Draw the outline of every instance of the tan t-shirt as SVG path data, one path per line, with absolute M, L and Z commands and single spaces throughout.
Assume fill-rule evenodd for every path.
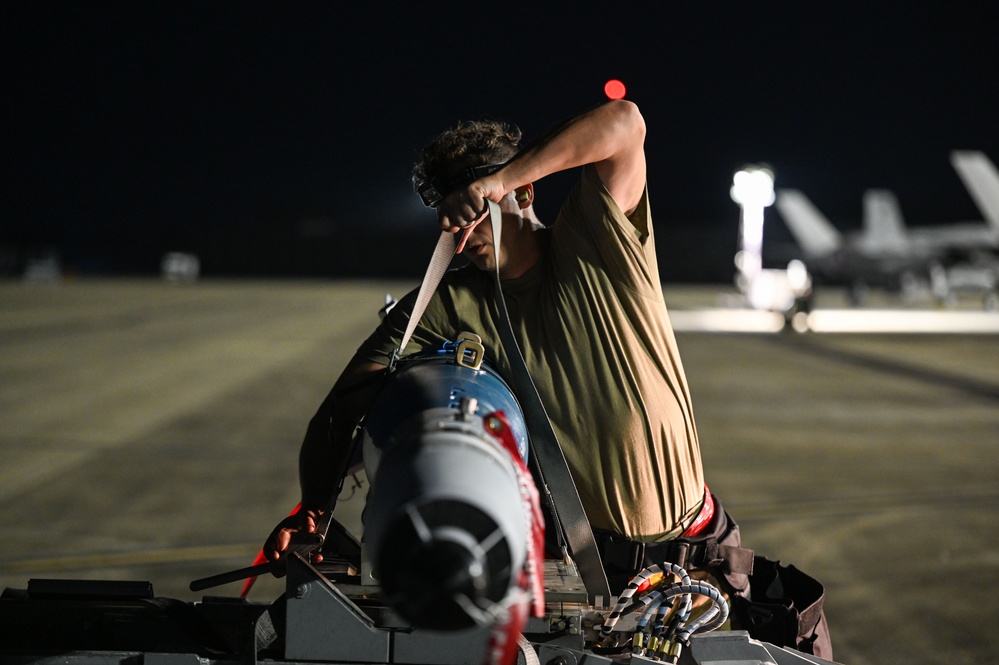
M 629 220 L 609 195 L 592 167 L 584 167 L 582 176 L 550 229 L 542 259 L 521 278 L 503 281 L 503 290 L 518 342 L 560 442 L 590 522 L 595 527 L 639 539 L 654 540 L 673 535 L 692 520 L 703 498 L 704 485 L 701 459 L 688 388 L 663 299 L 656 260 L 647 192 Z M 468 266 L 447 272 L 405 352 L 437 347 L 463 330 L 482 336 L 488 364 L 510 381 L 509 362 L 500 340 L 492 274 Z M 367 359 L 386 364 L 405 329 L 416 295 L 415 291 L 403 298 L 358 350 Z

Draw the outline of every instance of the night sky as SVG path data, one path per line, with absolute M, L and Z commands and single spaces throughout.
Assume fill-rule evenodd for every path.
M 204 275 L 339 276 L 420 275 L 434 244 L 434 218 L 411 191 L 410 169 L 418 148 L 458 119 L 492 116 L 518 123 L 527 137 L 602 100 L 605 80 L 620 78 L 646 117 L 650 188 L 664 278 L 679 281 L 729 280 L 739 212 L 727 195 L 733 170 L 748 162 L 766 161 L 776 170 L 778 187 L 799 187 L 843 229 L 857 228 L 864 188 L 891 187 L 912 225 L 981 218 L 946 159 L 951 149 L 981 149 L 999 163 L 999 10 L 992 1 L 722 2 L 662 1 L 573 3 L 327 2 L 7 2 L 0 4 L 4 100 L 2 120 L 3 181 L 0 250 L 6 263 L 48 247 L 58 252 L 68 274 L 155 274 L 164 251 L 188 250 L 201 256 Z M 551 178 L 537 186 L 541 219 L 552 220 L 572 175 Z M 777 242 L 787 238 L 771 211 L 766 238 Z

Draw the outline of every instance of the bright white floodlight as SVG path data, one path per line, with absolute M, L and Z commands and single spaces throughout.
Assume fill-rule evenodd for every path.
M 767 207 L 775 201 L 774 186 L 774 176 L 770 170 L 762 167 L 747 167 L 735 174 L 733 178 L 733 185 L 730 192 L 732 199 L 741 206 Z

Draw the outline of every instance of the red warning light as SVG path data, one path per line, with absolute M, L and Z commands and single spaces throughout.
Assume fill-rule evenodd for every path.
M 619 80 L 613 79 L 606 82 L 604 88 L 604 92 L 609 99 L 615 100 L 624 98 L 626 91 L 625 85 Z

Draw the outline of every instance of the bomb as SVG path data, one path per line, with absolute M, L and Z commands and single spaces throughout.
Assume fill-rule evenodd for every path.
M 363 518 L 365 546 L 387 602 L 413 626 L 449 631 L 487 623 L 515 587 L 523 583 L 522 575 L 533 545 L 530 501 L 525 501 L 524 482 L 533 483 L 526 471 L 528 436 L 523 414 L 513 393 L 500 376 L 481 363 L 482 349 L 477 337 L 463 332 L 454 349 L 401 361 L 367 414 L 362 437 L 365 466 L 372 484 Z

